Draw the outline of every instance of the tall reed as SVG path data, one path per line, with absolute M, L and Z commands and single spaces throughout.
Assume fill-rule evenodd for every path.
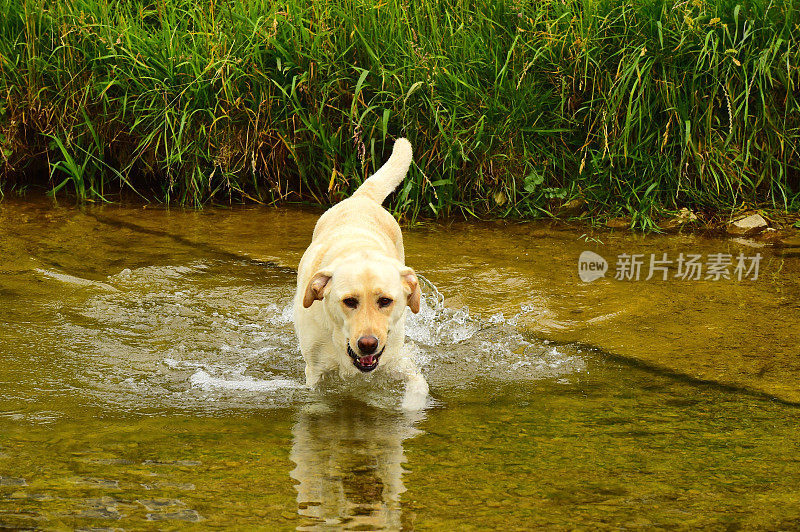
M 683 206 L 705 209 L 729 209 L 747 205 L 800 209 L 800 73 L 800 5 L 794 1 L 427 0 L 418 3 L 320 0 L 198 2 L 194 0 L 0 0 L 0 163 L 7 188 L 34 181 L 45 163 L 50 190 L 89 200 L 104 200 L 121 187 L 163 201 L 200 205 L 210 201 L 310 201 L 327 205 L 347 195 L 388 156 L 393 137 L 408 136 L 416 150 L 415 165 L 391 207 L 406 216 L 462 214 L 526 217 L 549 213 L 569 199 L 584 198 L 593 212 L 630 214 L 634 225 L 651 228 L 656 212 Z

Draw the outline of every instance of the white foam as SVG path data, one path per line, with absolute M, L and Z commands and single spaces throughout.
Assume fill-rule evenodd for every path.
M 78 277 L 50 270 L 39 268 L 33 270 L 46 277 L 65 283 L 85 287 L 96 288 L 110 292 L 118 292 L 118 289 L 108 284 Z
M 277 378 L 265 380 L 261 380 L 246 376 L 241 376 L 235 379 L 226 379 L 212 376 L 204 370 L 200 369 L 193 374 L 190 378 L 191 386 L 200 387 L 204 389 L 216 388 L 230 390 L 237 390 L 255 392 L 272 392 L 283 389 L 292 389 L 303 388 L 302 384 L 290 379 Z

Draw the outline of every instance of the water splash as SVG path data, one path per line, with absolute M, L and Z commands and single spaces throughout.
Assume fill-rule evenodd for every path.
M 547 378 L 556 378 L 586 370 L 585 361 L 578 350 L 570 346 L 553 346 L 546 341 L 526 337 L 515 327 L 520 317 L 532 311 L 523 307 L 518 313 L 506 319 L 502 313 L 498 313 L 485 320 L 471 314 L 467 306 L 455 310 L 446 306 L 444 295 L 429 281 L 420 276 L 425 291 L 419 313 L 408 317 L 406 330 L 408 338 L 413 341 L 417 349 L 414 354 L 424 370 L 435 371 L 442 384 L 459 386 L 482 379 L 507 381 L 536 380 Z M 436 371 L 443 365 L 450 367 L 448 371 Z
M 131 409 L 165 407 L 213 412 L 221 410 L 282 407 L 314 400 L 304 385 L 303 364 L 292 325 L 292 304 L 294 277 L 284 272 L 267 271 L 254 263 L 217 261 L 177 266 L 150 266 L 126 270 L 109 277 L 106 284 L 115 290 L 91 291 L 80 306 L 65 313 L 60 332 L 72 357 L 83 360 L 84 374 L 99 400 Z M 421 277 L 425 290 L 419 314 L 408 313 L 406 351 L 417 360 L 430 382 L 434 395 L 437 387 L 468 387 L 487 379 L 500 382 L 557 378 L 585 370 L 585 362 L 575 348 L 551 345 L 524 335 L 514 326 L 525 310 L 506 319 L 501 313 L 482 319 L 465 308 L 448 308 L 443 295 L 432 283 Z M 364 389 L 355 391 L 361 399 L 371 403 L 386 403 L 386 398 L 368 398 L 379 375 L 365 376 Z M 397 394 L 400 388 L 383 382 L 378 388 Z M 334 393 L 338 393 L 335 382 L 329 384 Z

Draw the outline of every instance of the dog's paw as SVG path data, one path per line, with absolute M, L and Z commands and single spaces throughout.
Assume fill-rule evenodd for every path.
M 423 409 L 427 404 L 427 400 L 429 389 L 428 385 L 424 378 L 418 374 L 409 380 L 407 384 L 402 404 L 402 409 L 406 411 L 418 411 Z
M 420 373 L 411 376 L 406 383 L 406 392 L 403 398 L 403 410 L 414 412 L 421 410 L 428 404 L 428 383 Z
M 403 399 L 401 407 L 404 411 L 415 412 L 424 409 L 427 404 L 427 395 L 417 394 L 411 393 L 413 394 L 406 393 Z

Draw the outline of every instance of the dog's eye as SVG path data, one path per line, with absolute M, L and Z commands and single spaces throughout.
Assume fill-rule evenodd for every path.
M 358 307 L 358 300 L 355 298 L 350 297 L 344 299 L 343 302 L 346 306 L 352 309 L 354 309 Z
M 384 308 L 387 307 L 393 303 L 393 300 L 387 297 L 382 297 L 378 299 L 378 304 L 380 308 Z

